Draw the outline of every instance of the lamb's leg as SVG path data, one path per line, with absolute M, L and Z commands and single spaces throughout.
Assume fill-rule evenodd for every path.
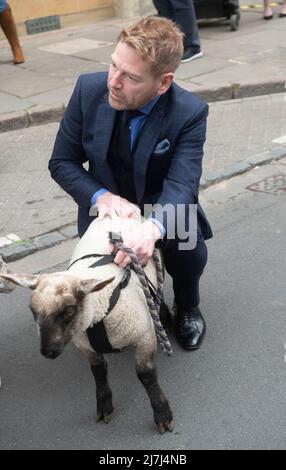
M 173 418 L 169 403 L 159 385 L 157 377 L 157 372 L 154 361 L 154 353 L 146 357 L 146 348 L 144 352 L 138 347 L 135 354 L 136 364 L 136 372 L 139 379 L 143 385 L 149 397 L 153 411 L 154 416 L 154 420 L 160 432 L 163 433 L 168 430 L 169 431 L 173 431 Z
M 97 409 L 97 422 L 102 420 L 107 424 L 111 419 L 111 415 L 113 411 L 112 398 L 112 393 L 108 382 L 107 373 L 108 369 L 107 364 L 102 354 L 97 353 L 88 351 L 87 354 L 91 369 L 96 385 Z

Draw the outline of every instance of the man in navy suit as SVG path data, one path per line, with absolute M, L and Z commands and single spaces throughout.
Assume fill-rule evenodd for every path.
M 199 307 L 199 282 L 207 260 L 207 248 L 204 240 L 212 237 L 212 231 L 198 200 L 199 185 L 202 169 L 203 146 L 205 141 L 208 106 L 198 97 L 176 85 L 173 81 L 175 71 L 180 63 L 183 52 L 182 32 L 169 20 L 164 18 L 148 17 L 121 31 L 117 45 L 112 55 L 109 73 L 93 73 L 80 76 L 58 131 L 49 167 L 52 176 L 61 187 L 73 197 L 79 207 L 78 216 L 79 236 L 83 234 L 93 219 L 90 215 L 90 209 L 96 204 L 99 217 L 118 215 L 128 217 L 138 215 L 138 206 L 144 215 L 146 207 L 152 208 L 147 219 L 132 233 L 122 233 L 123 242 L 134 251 L 142 265 L 147 263 L 153 252 L 156 243 L 161 245 L 166 269 L 172 278 L 176 305 L 176 336 L 183 349 L 191 350 L 199 347 L 204 337 L 206 325 Z M 113 261 L 123 268 L 130 262 L 129 257 L 120 250 Z M 192 243 L 184 243 L 187 234 Z M 82 165 L 88 161 L 88 170 Z

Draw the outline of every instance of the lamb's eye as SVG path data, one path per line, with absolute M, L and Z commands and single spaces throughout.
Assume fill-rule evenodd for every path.
M 65 308 L 64 313 L 64 319 L 67 323 L 68 322 L 72 319 L 75 314 L 76 311 L 75 306 L 69 306 Z
M 62 327 L 66 324 L 70 323 L 76 312 L 76 307 L 74 306 L 67 306 L 56 316 L 55 320 L 57 324 L 61 327 Z

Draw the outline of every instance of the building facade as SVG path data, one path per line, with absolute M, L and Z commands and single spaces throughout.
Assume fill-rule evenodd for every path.
M 130 18 L 147 14 L 152 13 L 153 7 L 152 0 L 8 0 L 13 12 L 17 27 L 20 35 L 31 34 L 38 32 L 61 28 L 69 26 L 82 24 L 117 17 Z

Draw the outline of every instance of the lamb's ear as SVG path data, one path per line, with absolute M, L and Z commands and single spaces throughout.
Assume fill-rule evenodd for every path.
M 35 275 L 12 274 L 11 274 L 0 274 L 0 279 L 3 278 L 8 281 L 10 281 L 15 284 L 25 288 L 29 288 L 33 290 L 36 289 L 37 285 L 39 281 L 39 276 Z
M 103 288 L 114 280 L 114 275 L 113 277 L 103 280 L 90 279 L 80 280 L 79 283 L 78 288 L 79 292 L 85 295 L 89 294 L 89 293 L 97 291 L 103 289 Z
M 0 275 L 0 293 L 9 293 L 13 291 L 16 287 L 16 285 L 15 284 L 11 282 L 6 279 L 4 279 L 4 277 L 1 273 Z

